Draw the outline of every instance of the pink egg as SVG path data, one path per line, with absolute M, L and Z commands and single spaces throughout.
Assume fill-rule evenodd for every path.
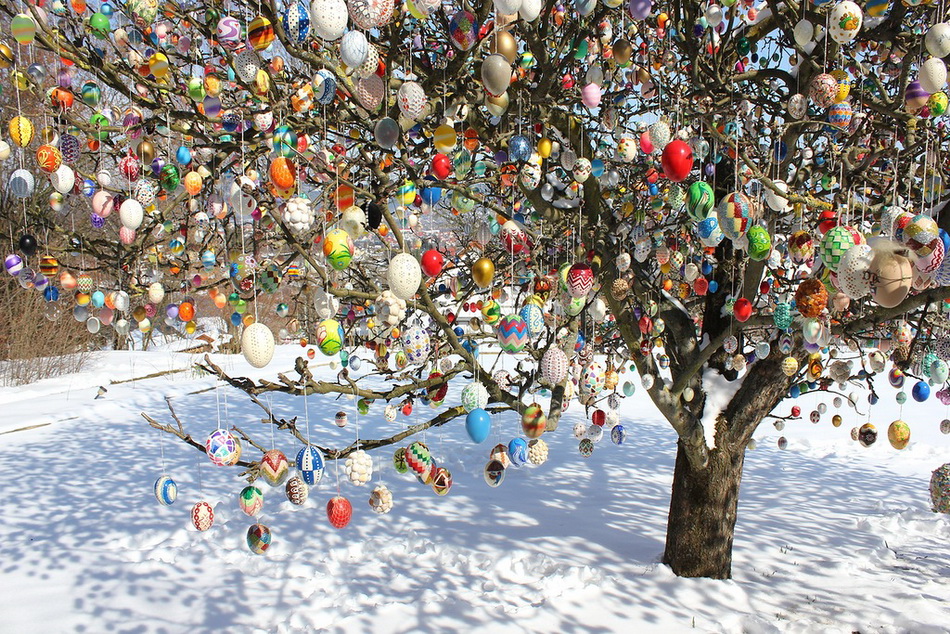
M 651 154 L 655 149 L 650 138 L 649 132 L 647 131 L 641 134 L 640 139 L 640 147 L 642 152 L 646 154 Z
M 114 200 L 113 196 L 110 192 L 103 190 L 99 190 L 92 196 L 92 206 L 94 213 L 106 219 L 114 210 Z

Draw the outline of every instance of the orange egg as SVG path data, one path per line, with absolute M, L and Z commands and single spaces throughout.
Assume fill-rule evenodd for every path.
M 296 181 L 296 167 L 292 160 L 286 157 L 279 157 L 274 159 L 271 163 L 269 171 L 271 181 L 279 190 L 287 190 L 292 188 Z
M 245 328 L 251 325 L 256 321 L 253 315 L 249 314 L 245 314 L 242 319 L 242 323 Z
M 214 297 L 214 303 L 217 308 L 222 309 L 227 306 L 227 296 L 223 294 L 219 294 Z
M 77 281 L 75 277 L 72 273 L 67 270 L 63 270 L 60 276 L 60 281 L 61 287 L 65 290 L 71 290 L 75 289 L 77 285 Z
M 196 196 L 200 193 L 202 186 L 202 179 L 199 173 L 195 171 L 191 171 L 184 177 L 184 183 L 186 191 L 192 196 Z
M 308 344 L 308 340 L 305 338 L 301 338 L 299 341 L 300 346 L 302 347 L 306 347 Z
M 341 211 L 353 206 L 354 202 L 354 193 L 352 188 L 344 184 L 339 186 L 336 190 L 334 197 L 336 203 L 337 209 Z
M 194 306 L 189 302 L 182 302 L 178 308 L 178 316 L 181 321 L 189 322 L 193 320 L 195 313 Z
M 312 347 L 307 351 L 307 355 L 308 359 L 312 359 L 311 360 L 315 358 L 315 351 Z

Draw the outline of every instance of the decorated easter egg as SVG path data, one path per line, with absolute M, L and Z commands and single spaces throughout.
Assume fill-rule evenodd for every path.
M 703 181 L 696 181 L 690 185 L 687 191 L 686 206 L 687 212 L 692 220 L 699 222 L 706 218 L 713 209 L 715 202 L 715 197 L 712 187 L 707 183 Z
M 489 401 L 489 395 L 487 390 L 481 382 L 477 381 L 473 381 L 463 388 L 461 395 L 461 404 L 467 413 L 479 408 L 484 409 L 487 405 Z
M 258 515 L 261 511 L 263 507 L 264 498 L 262 490 L 256 486 L 252 485 L 248 485 L 242 489 L 239 495 L 239 507 L 245 514 L 252 517 Z
M 507 455 L 509 459 L 514 466 L 522 466 L 527 463 L 527 452 L 528 448 L 527 443 L 523 438 L 514 438 L 508 443 L 507 450 Z
M 861 28 L 863 20 L 862 9 L 855 3 L 849 0 L 844 0 L 833 6 L 828 19 L 828 31 L 833 39 L 840 44 L 847 44 L 854 40 Z
M 310 7 L 310 14 L 315 35 L 326 41 L 334 41 L 342 37 L 346 28 L 348 18 L 347 3 L 343 0 L 312 0 Z
M 341 324 L 337 320 L 331 319 L 326 319 L 319 322 L 316 331 L 316 342 L 319 349 L 324 355 L 329 356 L 337 354 L 342 348 L 344 340 L 344 332 Z
M 298 452 L 296 460 L 296 466 L 298 474 L 306 484 L 312 486 L 320 482 L 324 472 L 324 459 L 319 449 L 312 445 L 307 445 Z
M 177 499 L 178 489 L 176 482 L 170 477 L 166 475 L 163 475 L 155 481 L 154 488 L 154 494 L 159 503 L 164 506 L 168 506 L 174 503 Z
M 248 41 L 255 50 L 262 51 L 268 48 L 273 42 L 275 38 L 275 33 L 273 25 L 270 20 L 262 15 L 258 15 L 248 26 Z
M 413 121 L 419 120 L 424 113 L 427 105 L 427 99 L 424 90 L 420 84 L 414 81 L 407 81 L 402 84 L 397 92 L 397 103 L 402 114 L 409 119 Z
M 236 438 L 226 429 L 217 429 L 209 435 L 205 443 L 206 453 L 213 463 L 218 466 L 227 466 L 232 456 L 238 449 L 238 443 Z
M 496 327 L 496 332 L 501 349 L 506 352 L 512 354 L 517 353 L 523 350 L 529 341 L 527 322 L 519 315 L 515 314 L 510 314 L 500 319 Z
M 430 338 L 428 332 L 418 325 L 413 325 L 404 332 L 402 339 L 403 350 L 406 354 L 407 360 L 410 364 L 417 365 L 424 363 L 428 357 L 431 349 L 430 344 Z
M 281 21 L 284 30 L 288 37 L 292 42 L 299 43 L 305 41 L 310 31 L 311 22 L 310 19 L 310 12 L 305 4 L 299 2 L 293 4 L 285 11 Z
M 902 450 L 908 445 L 911 433 L 908 424 L 901 420 L 896 420 L 889 425 L 887 433 L 889 443 L 897 450 Z
M 273 334 L 269 327 L 260 322 L 255 322 L 245 328 L 241 340 L 241 350 L 246 361 L 255 368 L 262 368 L 269 364 L 273 357 L 275 349 L 275 342 Z
M 504 481 L 506 473 L 506 466 L 501 460 L 491 459 L 486 465 L 483 474 L 486 484 L 493 488 L 500 486 L 503 481 Z
M 733 192 L 722 199 L 717 209 L 717 216 L 719 223 L 719 227 L 725 236 L 732 240 L 736 240 L 747 232 L 752 215 L 752 204 L 748 197 L 741 192 Z
M 408 446 L 404 451 L 406 464 L 411 471 L 420 476 L 427 474 L 431 468 L 433 463 L 432 456 L 427 446 L 423 442 L 415 441 Z
M 286 456 L 280 450 L 272 449 L 264 453 L 260 462 L 260 475 L 264 478 L 266 482 L 272 486 L 278 486 L 284 483 L 289 473 L 289 462 Z
M 374 489 L 369 498 L 369 504 L 373 511 L 378 514 L 385 514 L 390 512 L 393 507 L 393 497 L 392 493 L 385 484 L 379 484 Z
M 299 506 L 305 503 L 309 496 L 309 486 L 304 481 L 301 476 L 295 475 L 287 480 L 285 487 L 285 494 L 288 500 L 293 504 Z
M 821 109 L 825 109 L 831 106 L 836 100 L 838 93 L 838 82 L 833 76 L 827 73 L 822 73 L 817 75 L 812 79 L 809 90 L 809 96 L 814 104 Z
M 388 282 L 391 290 L 395 296 L 403 300 L 409 300 L 414 296 L 422 281 L 422 272 L 418 260 L 412 255 L 408 253 L 399 253 L 390 260 L 387 275 Z
M 332 498 L 327 505 L 327 513 L 328 519 L 331 525 L 338 529 L 345 528 L 350 522 L 352 515 L 352 506 L 348 499 L 339 495 Z
M 198 501 L 193 507 L 191 516 L 194 527 L 199 531 L 204 531 L 208 530 L 212 527 L 214 520 L 214 513 L 213 509 L 209 503 L 205 501 Z
M 262 524 L 254 524 L 248 528 L 246 536 L 246 542 L 250 551 L 256 554 L 263 554 L 270 546 L 272 537 L 270 529 L 266 526 Z
M 372 478 L 373 468 L 373 463 L 372 458 L 365 450 L 357 450 L 348 456 L 344 465 L 344 473 L 353 485 L 364 486 Z
M 533 403 L 527 407 L 522 415 L 522 428 L 525 436 L 532 439 L 537 438 L 546 430 L 547 419 L 541 406 L 537 403 Z
M 556 345 L 551 345 L 542 356 L 541 363 L 541 375 L 544 380 L 553 385 L 557 385 L 561 383 L 567 375 L 568 367 L 568 359 L 562 350 Z
M 342 271 L 348 267 L 353 257 L 354 247 L 352 239 L 348 233 L 342 229 L 334 229 L 327 233 L 324 239 L 323 248 L 324 254 L 328 261 L 335 270 Z
M 599 394 L 604 388 L 606 377 L 605 369 L 599 362 L 593 361 L 586 366 L 582 372 L 581 379 L 581 388 L 583 393 L 594 394 Z
M 568 292 L 571 297 L 576 298 L 586 297 L 593 288 L 594 280 L 594 276 L 592 268 L 587 263 L 579 262 L 573 265 L 567 270 L 566 283 Z

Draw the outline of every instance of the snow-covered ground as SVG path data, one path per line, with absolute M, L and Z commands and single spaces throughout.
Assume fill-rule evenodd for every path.
M 868 418 L 846 410 L 841 428 L 831 427 L 832 406 L 817 426 L 806 421 L 816 397 L 800 398 L 805 421 L 787 424 L 788 450 L 777 449 L 778 432 L 765 423 L 758 432 L 759 447 L 747 455 L 735 545 L 733 581 L 678 579 L 657 562 L 662 551 L 674 453 L 674 435 L 641 391 L 620 404 L 629 437 L 622 447 L 603 440 L 589 459 L 581 458 L 570 428 L 584 413 L 574 402 L 557 432 L 545 435 L 552 454 L 544 466 L 510 470 L 500 488 L 488 488 L 481 475 L 490 447 L 521 432 L 515 416 L 495 417 L 491 440 L 473 446 L 459 420 L 424 438 L 438 460 L 454 474 L 454 486 L 446 498 L 393 470 L 389 448 L 375 452 L 378 476 L 395 494 L 395 509 L 379 517 L 366 504 L 372 487 L 339 486 L 355 507 L 352 523 L 342 531 L 329 526 L 324 507 L 339 485 L 333 464 L 304 507 L 292 507 L 281 490 L 266 487 L 262 521 L 273 530 L 274 543 L 264 556 L 251 554 L 244 543 L 250 520 L 238 509 L 237 494 L 245 484 L 233 469 L 218 468 L 193 449 L 147 426 L 140 411 L 170 422 L 163 398 L 169 397 L 191 433 L 202 440 L 218 423 L 238 425 L 270 444 L 256 407 L 231 388 L 192 394 L 215 383 L 190 371 L 194 356 L 164 352 L 100 354 L 88 372 L 0 392 L 0 469 L 6 506 L 0 536 L 0 632 L 210 631 L 485 632 L 795 631 L 800 632 L 946 632 L 950 621 L 950 518 L 929 511 L 928 483 L 931 470 L 950 460 L 950 438 L 937 430 L 947 411 L 936 400 L 903 408 L 914 434 L 910 447 L 899 453 L 886 443 L 886 426 L 900 414 L 892 388 L 880 386 L 884 399 L 870 414 L 882 437 L 867 450 L 850 441 L 849 430 Z M 314 443 L 339 447 L 355 438 L 356 402 L 311 396 L 308 407 Z M 389 436 L 407 422 L 421 422 L 432 410 L 417 403 L 413 416 L 386 424 L 380 403 L 358 421 L 363 437 Z M 291 367 L 300 347 L 282 346 L 270 368 L 252 372 L 240 357 L 215 358 L 235 375 L 272 376 Z M 162 473 L 162 448 L 167 471 L 179 484 L 178 502 L 162 508 L 151 494 L 154 480 Z M 190 506 L 203 498 L 215 506 L 215 527 L 201 534 L 190 525 Z M 275 395 L 273 406 L 280 416 L 304 415 L 301 401 Z M 275 445 L 291 457 L 299 447 L 279 434 Z M 347 410 L 351 423 L 341 431 L 332 422 L 337 410 Z M 170 370 L 184 370 L 128 383 L 109 383 Z M 465 381 L 458 380 L 445 403 L 454 404 Z M 95 400 L 99 385 L 109 390 Z

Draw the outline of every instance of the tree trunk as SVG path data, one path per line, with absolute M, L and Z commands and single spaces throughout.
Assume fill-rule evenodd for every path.
M 679 577 L 731 578 L 732 551 L 739 493 L 744 457 L 744 449 L 717 448 L 710 451 L 707 466 L 696 469 L 690 462 L 680 440 L 676 458 L 665 550 L 663 561 Z

